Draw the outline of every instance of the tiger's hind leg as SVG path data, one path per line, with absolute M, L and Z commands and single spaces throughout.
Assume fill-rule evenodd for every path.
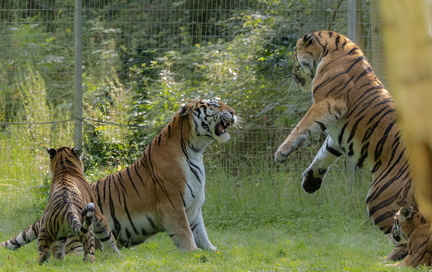
M 95 254 L 95 239 L 93 229 L 94 228 L 90 227 L 87 232 L 87 233 L 81 236 L 81 241 L 83 245 L 84 249 L 84 261 L 87 262 L 93 263 L 96 261 Z
M 65 248 L 65 253 L 68 254 L 82 254 L 83 252 L 83 246 L 79 237 L 79 236 L 74 235 L 70 235 L 67 239 L 66 241 Z
M 51 250 L 53 253 L 53 255 L 55 258 L 63 261 L 65 258 L 65 247 L 66 237 L 61 237 L 63 238 L 60 238 L 54 242 L 53 242 L 51 246 Z
M 92 263 L 95 262 L 95 241 L 92 223 L 94 219 L 95 207 L 94 203 L 88 203 L 83 209 L 81 213 L 83 220 L 82 225 L 78 233 L 82 234 L 81 235 L 81 241 L 84 248 L 84 261 Z
M 84 246 L 82 242 L 82 238 L 78 235 L 80 233 L 87 232 L 90 225 L 94 223 L 92 222 L 96 216 L 96 214 L 93 203 L 89 203 L 83 210 L 81 213 L 84 219 L 83 223 L 83 228 L 79 229 L 78 233 L 69 235 L 66 240 L 64 248 L 65 254 L 83 254 L 84 250 Z
M 325 141 L 319 150 L 314 159 L 310 165 L 303 173 L 302 187 L 307 193 L 312 193 L 319 189 L 331 165 L 336 162 L 339 157 L 343 154 L 343 150 L 341 148 L 334 140 L 329 134 Z
M 52 239 L 50 237 L 49 239 L 48 233 L 42 230 L 41 231 L 38 236 L 38 263 L 41 264 L 49 259 L 50 255 L 50 248 L 52 243 Z
M 183 207 L 174 210 L 173 206 L 169 205 L 166 209 L 161 212 L 161 217 L 163 226 L 177 248 L 181 250 L 197 250 L 198 248 L 195 242 L 189 222 L 184 209 L 183 205 L 177 207 Z
M 108 248 L 114 251 L 115 253 L 120 254 L 116 244 L 116 241 L 113 234 L 107 221 L 103 215 L 100 211 L 98 207 L 96 207 L 95 212 L 94 220 L 93 221 L 94 233 L 97 239 L 102 243 L 104 248 Z
M 401 206 L 413 205 L 415 202 L 413 198 L 414 194 L 414 190 L 413 186 L 410 186 L 411 180 L 405 183 L 405 188 L 401 187 L 396 190 L 391 186 L 387 186 L 390 181 L 398 177 L 401 183 L 404 179 L 399 177 L 403 174 L 408 175 L 406 170 L 409 167 L 405 167 L 405 169 L 397 169 L 395 176 L 387 173 L 391 171 L 382 171 L 383 174 L 374 174 L 372 185 L 370 188 L 366 199 L 368 215 L 372 221 L 380 230 L 389 235 L 395 246 L 391 253 L 386 256 L 386 259 L 391 260 L 399 260 L 408 254 L 408 250 L 406 240 L 402 239 L 399 242 L 395 240 L 392 234 L 394 223 L 394 216 Z M 394 186 L 400 186 L 399 184 Z

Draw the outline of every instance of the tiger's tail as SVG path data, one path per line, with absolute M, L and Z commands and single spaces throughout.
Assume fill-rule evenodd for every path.
M 81 213 L 81 214 L 83 218 L 83 222 L 82 223 L 79 219 L 75 218 L 72 220 L 71 226 L 74 232 L 80 235 L 86 234 L 91 226 L 94 219 L 95 206 L 94 203 L 90 202 L 83 209 Z
M 39 232 L 40 226 L 40 220 L 38 220 L 20 233 L 16 236 L 7 241 L 2 242 L 0 245 L 4 248 L 8 249 L 15 250 L 31 242 L 37 238 Z

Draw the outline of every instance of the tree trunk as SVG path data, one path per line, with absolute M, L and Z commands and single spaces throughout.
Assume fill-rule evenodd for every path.
M 397 111 L 404 140 L 406 144 L 416 191 L 417 201 L 427 217 L 432 221 L 432 61 L 431 57 L 432 49 L 429 21 L 429 12 L 430 8 L 425 0 L 416 0 L 415 4 L 410 0 L 381 0 L 381 11 L 383 23 L 384 43 L 386 67 L 389 88 L 397 104 Z
M 384 61 L 382 39 L 382 35 L 381 26 L 382 26 L 380 18 L 379 10 L 380 0 L 371 0 L 370 5 L 370 16 L 371 30 L 370 28 L 371 36 L 371 53 L 372 57 L 371 60 L 371 64 L 377 76 L 386 84 L 386 81 L 384 75 Z

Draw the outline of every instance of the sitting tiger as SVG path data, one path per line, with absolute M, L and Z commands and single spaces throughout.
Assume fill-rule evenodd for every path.
M 404 266 L 410 266 L 415 267 L 423 265 L 428 266 L 432 266 L 432 243 L 430 229 L 430 224 L 418 209 L 417 207 L 413 206 L 399 208 L 401 209 L 394 215 L 394 223 L 392 232 L 393 238 L 397 241 L 403 240 L 407 241 L 408 255 L 400 262 L 393 264 L 388 264 L 385 266 L 395 266 L 399 267 Z
M 154 234 L 163 231 L 167 232 L 177 248 L 184 250 L 195 250 L 199 248 L 211 250 L 216 249 L 209 240 L 204 223 L 201 209 L 205 199 L 205 183 L 206 179 L 203 158 L 204 151 L 213 142 L 227 142 L 230 137 L 226 130 L 230 126 L 234 125 L 237 119 L 234 109 L 220 101 L 212 100 L 194 100 L 183 107 L 160 133 L 145 149 L 141 157 L 134 163 L 121 171 L 105 177 L 91 184 L 91 189 L 95 197 L 96 203 L 108 221 L 118 244 L 126 247 L 141 243 Z M 40 221 L 37 221 L 15 237 L 1 244 L 4 248 L 15 249 L 34 240 L 40 228 Z M 77 247 L 77 243 L 70 239 L 68 245 L 69 250 Z
M 358 46 L 346 37 L 338 33 L 330 31 L 318 31 L 306 35 L 298 40 L 293 56 L 294 60 L 293 76 L 295 81 L 312 93 L 313 103 L 311 107 L 276 151 L 274 158 L 276 162 L 284 162 L 290 154 L 300 147 L 306 138 L 314 134 L 327 133 L 327 137 L 310 165 L 303 173 L 302 187 L 307 193 L 312 193 L 319 189 L 330 167 L 342 154 L 346 154 L 361 168 L 365 168 L 371 172 L 373 179 L 366 201 L 369 217 L 384 233 L 389 234 L 393 223 L 393 215 L 401 206 L 415 205 L 411 175 L 406 153 L 395 114 L 395 105 L 391 96 L 376 76 L 371 66 Z M 389 259 L 395 260 L 403 258 L 406 254 L 406 244 L 401 243 L 388 255 Z
M 38 259 L 39 265 L 49 259 L 51 249 L 56 258 L 63 260 L 65 253 L 65 243 L 68 236 L 79 236 L 84 248 L 84 260 L 90 262 L 95 262 L 95 240 L 92 223 L 94 222 L 94 229 L 99 239 L 105 243 L 111 249 L 118 253 L 114 238 L 106 221 L 99 209 L 94 203 L 94 199 L 90 187 L 85 178 L 83 173 L 84 169 L 83 164 L 81 159 L 82 151 L 75 148 L 62 147 L 58 149 L 47 149 L 50 156 L 50 171 L 52 175 L 52 179 L 48 203 L 40 220 L 40 224 L 38 236 L 38 246 L 39 254 Z

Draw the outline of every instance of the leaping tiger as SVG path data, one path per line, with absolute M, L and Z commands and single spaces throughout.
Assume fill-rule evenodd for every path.
M 126 246 L 136 245 L 143 242 L 153 234 L 164 231 L 168 233 L 177 248 L 184 250 L 190 250 L 203 249 L 213 250 L 217 248 L 209 241 L 202 214 L 202 208 L 205 198 L 205 184 L 206 178 L 203 160 L 204 151 L 213 142 L 227 142 L 230 137 L 226 129 L 236 123 L 237 118 L 235 110 L 220 101 L 212 100 L 196 100 L 184 106 L 152 142 L 145 149 L 141 157 L 136 162 L 124 169 L 101 179 L 91 184 L 91 188 L 98 206 L 107 220 L 119 245 Z M 41 221 L 37 221 L 15 237 L 0 244 L 5 248 L 16 249 L 34 240 L 39 231 Z M 73 240 L 69 240 L 68 248 L 72 249 L 77 245 Z
M 306 90 L 312 93 L 313 103 L 311 107 L 277 150 L 274 156 L 275 162 L 284 162 L 288 156 L 298 149 L 306 138 L 313 134 L 328 132 L 326 139 L 308 168 L 304 171 L 302 185 L 305 191 L 312 193 L 319 189 L 330 167 L 344 152 L 360 167 L 370 170 L 373 180 L 366 200 L 369 217 L 384 233 L 389 234 L 393 223 L 393 216 L 401 206 L 415 204 L 410 170 L 399 127 L 395 115 L 395 105 L 391 96 L 377 77 L 368 61 L 358 46 L 346 37 L 338 33 L 330 31 L 317 31 L 298 39 L 293 57 L 295 64 L 292 73 L 294 80 Z M 387 258 L 394 260 L 402 258 L 406 255 L 406 244 L 397 244 L 395 249 Z

